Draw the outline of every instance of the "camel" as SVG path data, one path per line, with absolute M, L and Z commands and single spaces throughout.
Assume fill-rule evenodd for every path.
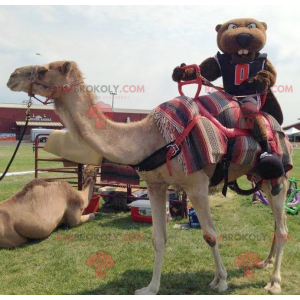
M 82 215 L 83 211 L 88 205 L 93 193 L 95 181 L 94 176 L 94 168 L 88 167 L 85 171 L 86 180 L 82 191 L 77 191 L 68 183 L 64 181 L 50 182 L 40 179 L 35 179 L 31 181 L 21 190 L 6 200 L 0 202 L 0 247 L 7 248 L 14 248 L 26 243 L 30 239 L 42 239 L 50 235 L 61 223 L 71 227 L 77 226 L 83 223 L 94 219 L 96 215 L 92 214 Z
M 111 161 L 128 165 L 135 165 L 166 144 L 165 140 L 160 132 L 152 114 L 141 121 L 127 124 L 123 123 L 117 123 L 107 119 L 105 128 L 96 128 L 94 119 L 88 118 L 86 113 L 96 101 L 96 95 L 92 92 L 87 90 L 83 80 L 83 76 L 76 63 L 69 61 L 58 61 L 41 66 L 27 66 L 16 69 L 10 76 L 7 86 L 13 91 L 19 91 L 28 92 L 30 88 L 31 93 L 53 99 L 56 111 L 74 137 L 80 140 Z M 170 184 L 184 190 L 196 211 L 202 226 L 203 236 L 211 249 L 215 264 L 215 275 L 210 285 L 211 288 L 223 293 L 227 288 L 227 274 L 221 258 L 216 239 L 217 233 L 211 215 L 208 196 L 209 183 L 216 165 L 212 164 L 199 171 L 193 173 L 187 176 L 183 171 L 176 157 L 169 162 L 173 173 L 171 177 L 165 164 L 148 172 L 138 172 L 141 178 L 146 181 L 152 210 L 153 237 L 152 237 L 155 254 L 154 268 L 152 279 L 149 285 L 135 291 L 135 294 L 155 294 L 159 291 L 163 258 L 167 240 L 165 206 L 167 189 Z M 281 235 L 286 236 L 287 232 L 286 217 L 284 207 L 288 179 L 284 176 L 278 179 L 284 186 L 278 195 L 272 197 L 271 190 L 271 185 L 268 180 L 263 184 L 262 188 L 268 198 L 275 220 L 275 236 Z M 275 262 L 275 267 L 270 280 L 265 289 L 272 293 L 280 293 L 281 289 L 280 285 L 281 279 L 280 271 L 285 240 L 281 239 L 274 239 L 270 252 L 263 263 L 263 267 L 271 267 Z M 231 164 L 229 170 L 229 181 L 235 180 L 248 172 L 253 166 L 243 166 Z M 73 88 L 66 92 L 52 87 L 67 85 L 68 87 L 78 85 L 77 92 Z M 39 82 L 31 83 L 38 77 Z

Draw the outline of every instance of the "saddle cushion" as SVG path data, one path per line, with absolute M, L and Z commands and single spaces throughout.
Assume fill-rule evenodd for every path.
M 227 149 L 227 138 L 219 128 L 206 118 L 202 117 L 196 124 L 189 135 L 182 144 L 182 151 L 177 157 L 185 173 L 188 174 L 201 170 L 205 165 L 218 163 L 226 153 Z M 197 105 L 197 101 L 185 96 L 180 96 L 172 100 L 164 103 L 155 108 L 152 113 L 153 114 L 157 124 L 167 143 L 171 142 L 179 136 L 187 125 L 194 117 L 200 113 Z M 233 128 L 250 129 L 246 126 L 251 126 L 251 122 L 241 117 L 240 107 L 236 101 L 232 101 L 219 92 L 215 92 L 208 95 L 200 96 L 199 100 L 212 115 L 226 127 Z M 286 171 L 292 169 L 291 145 L 278 123 L 273 117 L 265 113 L 261 113 L 268 127 L 273 130 L 269 130 L 269 139 L 272 148 L 278 155 L 281 158 Z M 232 163 L 242 165 L 255 166 L 261 153 L 261 149 L 259 145 L 252 136 L 238 136 L 236 139 L 232 156 Z

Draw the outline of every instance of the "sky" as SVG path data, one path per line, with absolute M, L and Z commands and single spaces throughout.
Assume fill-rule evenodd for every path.
M 0 6 L 0 103 L 20 103 L 28 98 L 27 94 L 11 92 L 6 86 L 9 76 L 16 68 L 27 65 L 39 65 L 59 60 L 75 60 L 84 74 L 86 84 L 99 87 L 98 99 L 111 105 L 111 96 L 105 90 L 115 91 L 113 86 L 119 86 L 114 101 L 114 108 L 154 109 L 159 104 L 172 99 L 178 95 L 177 85 L 171 78 L 173 69 L 182 62 L 199 64 L 205 59 L 218 53 L 215 26 L 234 18 L 251 17 L 267 23 L 267 43 L 261 52 L 268 53 L 268 57 L 277 70 L 277 85 L 292 87 L 292 91 L 277 90 L 276 94 L 284 114 L 284 126 L 296 123 L 300 117 L 299 85 L 300 81 L 300 38 L 299 34 L 300 22 L 300 6 L 281 6 L 236 5 L 230 6 L 213 5 L 200 6 L 117 6 Z M 196 87 L 189 87 L 184 90 L 187 95 L 193 96 Z M 125 93 L 122 89 L 126 85 L 125 92 L 132 86 L 132 93 Z M 220 85 L 222 80 L 217 80 L 215 84 Z M 201 94 L 206 94 L 203 88 Z M 141 90 L 137 92 L 138 85 Z

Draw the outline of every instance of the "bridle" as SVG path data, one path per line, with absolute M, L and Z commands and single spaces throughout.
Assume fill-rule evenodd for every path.
M 62 92 L 67 91 L 71 89 L 71 87 L 75 86 L 84 82 L 82 79 L 76 80 L 72 82 L 65 84 L 61 86 L 57 85 L 51 85 L 48 83 L 38 78 L 38 66 L 33 66 L 30 77 L 30 83 L 28 91 L 28 96 L 34 98 L 45 105 L 50 104 L 54 102 L 53 100 L 54 94 L 57 90 L 58 92 L 58 86 Z M 44 86 L 52 90 L 52 94 L 44 101 L 41 100 L 36 97 L 32 92 L 33 84 L 38 84 L 42 86 Z

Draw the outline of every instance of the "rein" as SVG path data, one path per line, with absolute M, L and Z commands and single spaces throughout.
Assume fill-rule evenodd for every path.
M 16 155 L 22 141 L 26 131 L 28 124 L 28 123 L 30 119 L 30 108 L 32 104 L 32 102 L 31 98 L 30 98 L 27 105 L 26 118 L 26 120 L 24 128 L 22 133 L 15 150 L 5 170 L 1 176 L 0 177 L 0 182 L 4 178 L 8 171 Z
M 25 134 L 28 126 L 28 123 L 30 119 L 30 108 L 32 104 L 32 97 L 38 101 L 45 105 L 52 103 L 53 103 L 53 99 L 54 93 L 59 90 L 58 89 L 60 86 L 60 91 L 65 92 L 66 92 L 71 89 L 71 87 L 75 86 L 84 82 L 83 80 L 76 80 L 72 82 L 62 85 L 64 86 L 52 85 L 38 78 L 38 66 L 34 66 L 32 69 L 30 77 L 30 83 L 28 91 L 28 96 L 30 97 L 27 105 L 26 118 L 25 125 L 15 150 L 5 170 L 1 175 L 0 177 L 0 181 L 4 178 L 8 171 L 16 155 Z M 52 90 L 52 94 L 44 101 L 38 99 L 32 91 L 34 83 L 48 88 Z
M 28 92 L 28 96 L 33 98 L 45 105 L 53 103 L 55 101 L 51 101 L 55 95 L 53 94 L 59 90 L 63 92 L 65 92 L 69 91 L 72 87 L 80 84 L 84 82 L 83 80 L 76 80 L 72 82 L 65 84 L 62 86 L 56 85 L 52 85 L 38 78 L 38 66 L 34 66 L 32 69 L 30 79 L 30 83 Z M 48 88 L 52 90 L 52 94 L 44 101 L 39 99 L 32 93 L 33 85 L 33 84 L 37 84 Z

